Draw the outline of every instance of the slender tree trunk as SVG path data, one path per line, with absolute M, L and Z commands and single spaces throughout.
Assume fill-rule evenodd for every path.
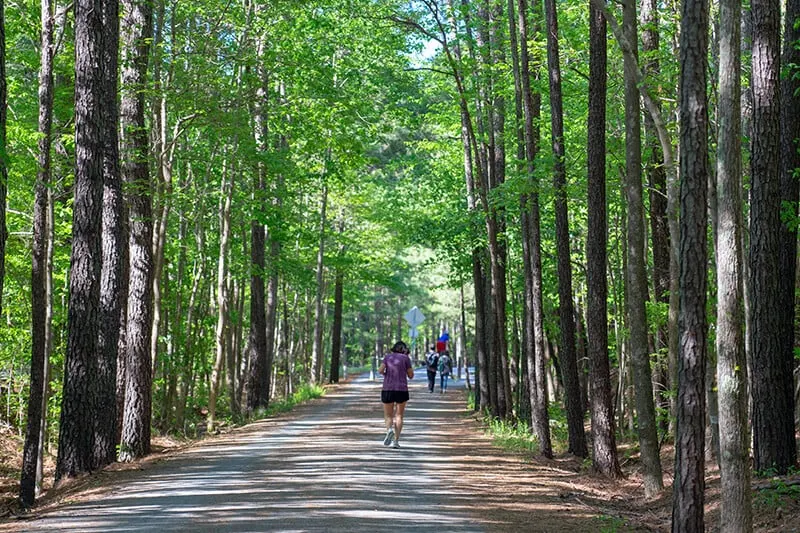
M 570 242 L 567 203 L 567 183 L 565 159 L 563 112 L 558 35 L 558 21 L 555 0 L 544 1 L 547 23 L 547 47 L 550 94 L 552 147 L 554 161 L 553 180 L 555 194 L 554 205 L 556 223 L 559 299 L 559 313 L 561 334 L 559 356 L 562 379 L 564 387 L 569 437 L 569 452 L 580 457 L 588 456 L 581 405 L 575 346 L 575 331 L 570 252 L 569 246 Z
M 144 90 L 147 84 L 147 68 L 152 25 L 152 7 L 150 3 L 136 0 L 123 0 L 121 32 L 122 50 L 121 150 L 123 180 L 131 192 L 129 198 L 129 278 L 126 341 L 127 346 L 125 407 L 119 459 L 126 462 L 150 453 L 152 398 L 152 376 L 151 341 L 153 318 L 153 255 L 151 182 L 147 163 L 148 137 L 144 118 L 145 112 Z
M 668 304 L 669 300 L 670 266 L 670 240 L 667 215 L 667 201 L 666 174 L 663 163 L 663 156 L 658 145 L 658 135 L 651 114 L 644 113 L 645 137 L 645 150 L 648 155 L 645 167 L 649 185 L 650 227 L 652 244 L 653 278 L 653 295 L 656 302 Z M 642 0 L 640 10 L 642 51 L 646 58 L 642 65 L 643 75 L 649 78 L 657 77 L 660 73 L 660 64 L 656 53 L 659 49 L 659 20 L 656 0 Z M 656 381 L 658 388 L 656 392 L 657 406 L 665 412 L 669 410 L 671 384 L 669 378 L 668 361 L 663 352 L 669 348 L 668 329 L 665 325 L 657 328 L 654 337 L 654 351 L 658 355 L 656 359 Z M 662 431 L 667 432 L 669 417 L 663 416 Z M 660 102 L 656 99 L 655 104 L 660 114 L 661 109 Z
M 323 351 L 323 306 L 324 288 L 323 284 L 324 262 L 325 232 L 328 196 L 328 190 L 327 183 L 323 182 L 322 189 L 321 207 L 318 234 L 319 236 L 316 267 L 316 282 L 317 284 L 315 298 L 314 327 L 312 353 L 311 374 L 311 383 L 316 384 L 321 383 L 322 377 L 322 368 L 324 356 Z
M 749 453 L 750 439 L 748 425 L 747 365 L 745 355 L 742 261 L 741 246 L 742 218 L 741 106 L 740 57 L 739 50 L 741 35 L 741 0 L 725 0 L 720 3 L 720 50 L 717 161 L 717 221 L 718 235 L 716 248 L 717 258 L 717 329 L 716 336 L 720 442 L 720 466 L 721 488 L 720 531 L 748 533 L 752 530 L 751 478 Z
M 680 350 L 678 374 L 677 425 L 673 498 L 672 531 L 677 532 L 702 532 L 704 528 L 703 508 L 704 498 L 704 438 L 705 416 L 704 380 L 707 334 L 706 300 L 707 288 L 707 207 L 708 157 L 708 114 L 706 102 L 708 35 L 708 4 L 706 0 L 685 0 L 682 7 L 681 29 L 680 118 L 680 174 L 681 178 L 680 247 L 680 309 L 679 316 Z
M 547 406 L 548 399 L 545 369 L 546 363 L 544 345 L 543 310 L 541 276 L 541 240 L 539 232 L 539 205 L 537 192 L 521 197 L 522 223 L 524 229 L 523 246 L 524 261 L 526 265 L 526 295 L 528 314 L 525 325 L 529 330 L 527 359 L 533 429 L 539 441 L 540 453 L 546 457 L 551 457 L 552 453 Z M 528 179 L 536 191 L 534 162 L 538 153 L 539 132 L 538 125 L 540 102 L 540 94 L 532 92 L 531 71 L 538 80 L 539 72 L 539 61 L 536 57 L 532 66 L 529 51 L 528 6 L 527 0 L 518 0 L 518 17 L 520 36 L 520 58 L 523 98 L 524 132 Z
M 593 446 L 593 465 L 596 470 L 614 479 L 621 475 L 617 455 L 611 394 L 608 348 L 606 254 L 607 236 L 605 158 L 606 71 L 607 67 L 606 24 L 602 11 L 590 3 L 590 58 L 588 134 L 587 149 L 588 227 L 586 257 L 587 263 L 587 341 L 591 389 L 590 394 Z
M 7 160 L 7 92 L 6 67 L 4 1 L 0 5 L 0 315 L 2 315 L 3 307 L 3 291 L 5 272 L 5 265 L 6 245 L 8 234 L 6 220 L 6 202 L 8 173 Z
M 791 306 L 781 309 L 779 295 L 779 278 L 784 275 L 779 269 L 781 224 L 780 159 L 780 6 L 778 0 L 757 0 L 752 2 L 753 38 L 752 64 L 753 130 L 751 137 L 750 246 L 750 297 L 751 329 L 753 457 L 755 470 L 763 472 L 771 468 L 784 475 L 795 463 L 797 458 L 793 405 L 793 359 L 786 343 L 781 340 L 781 316 L 791 313 Z
M 647 281 L 645 266 L 645 238 L 642 184 L 641 132 L 639 94 L 635 72 L 636 64 L 631 64 L 637 58 L 635 48 L 632 56 L 625 56 L 626 177 L 625 186 L 628 212 L 627 221 L 627 296 L 626 301 L 631 365 L 633 372 L 639 440 L 643 469 L 645 496 L 653 499 L 663 488 L 663 483 L 653 397 L 652 378 L 647 336 L 646 302 L 648 298 Z M 629 42 L 637 42 L 636 0 L 623 0 L 623 30 Z
M 229 172 L 224 162 L 222 176 L 222 195 L 220 205 L 220 235 L 216 298 L 217 314 L 217 323 L 215 333 L 215 340 L 216 354 L 209 387 L 209 399 L 207 423 L 207 429 L 209 433 L 213 432 L 216 419 L 216 404 L 225 357 L 225 334 L 229 323 L 228 310 L 229 302 L 227 284 L 229 274 L 227 259 L 231 230 L 230 226 L 232 197 L 234 185 L 234 173 L 230 171 L 230 178 L 227 176 Z
M 32 327 L 31 340 L 32 347 L 31 360 L 30 391 L 28 403 L 27 422 L 20 486 L 20 501 L 25 508 L 33 505 L 36 493 L 37 465 L 42 440 L 40 436 L 47 413 L 43 410 L 47 385 L 45 368 L 47 359 L 46 327 L 47 295 L 48 191 L 51 172 L 51 141 L 54 85 L 53 76 L 54 36 L 54 24 L 53 1 L 41 0 L 41 66 L 39 76 L 39 117 L 38 170 L 35 191 L 33 222 L 31 296 Z M 4 99 L 0 106 L 5 107 Z
M 66 351 L 58 454 L 55 477 L 57 482 L 66 477 L 73 477 L 92 469 L 92 440 L 96 363 L 99 325 L 100 295 L 100 275 L 102 263 L 101 239 L 104 147 L 103 139 L 102 10 L 100 0 L 79 0 L 75 6 L 75 45 L 76 49 L 75 80 L 75 97 L 76 161 L 74 191 L 72 244 L 68 317 L 68 337 Z
M 342 269 L 337 269 L 335 277 L 334 292 L 334 304 L 333 321 L 331 337 L 332 344 L 331 355 L 330 383 L 338 383 L 339 379 L 339 368 L 341 353 L 342 319 L 343 293 L 344 275 Z

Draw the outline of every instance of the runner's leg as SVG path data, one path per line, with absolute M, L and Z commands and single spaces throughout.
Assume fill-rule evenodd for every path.
M 395 440 L 398 440 L 403 427 L 403 420 L 406 402 L 393 404 L 396 406 L 395 425 Z
M 385 429 L 388 430 L 392 426 L 393 418 L 393 411 L 394 403 L 384 403 L 383 406 L 384 413 Z

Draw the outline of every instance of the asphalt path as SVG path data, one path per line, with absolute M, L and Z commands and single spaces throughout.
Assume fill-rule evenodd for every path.
M 424 369 L 418 369 L 410 387 L 411 396 L 398 449 L 383 446 L 383 414 L 379 400 L 381 383 L 366 375 L 336 389 L 282 417 L 256 422 L 230 434 L 215 438 L 150 466 L 137 476 L 91 500 L 62 506 L 22 525 L 23 532 L 150 532 L 173 531 L 210 532 L 405 532 L 480 532 L 488 530 L 481 516 L 479 490 L 455 482 L 463 466 L 464 443 L 454 447 L 453 437 L 465 423 L 464 381 L 451 381 L 448 392 L 440 395 L 438 383 L 434 394 L 428 392 Z

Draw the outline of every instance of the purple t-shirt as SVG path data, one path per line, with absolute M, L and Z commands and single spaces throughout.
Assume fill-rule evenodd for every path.
M 408 391 L 407 376 L 407 371 L 411 366 L 411 362 L 408 355 L 399 353 L 390 353 L 385 356 L 383 360 L 386 370 L 383 382 L 383 390 L 390 391 Z

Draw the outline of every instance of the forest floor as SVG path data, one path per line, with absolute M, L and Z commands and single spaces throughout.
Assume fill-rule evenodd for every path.
M 19 439 L 0 433 L 0 531 L 318 531 L 366 532 L 379 530 L 444 532 L 579 532 L 670 531 L 671 498 L 669 489 L 657 500 L 644 500 L 637 456 L 620 447 L 625 478 L 614 482 L 592 473 L 587 462 L 564 454 L 550 460 L 508 452 L 494 445 L 484 433 L 480 419 L 464 410 L 466 392 L 461 381 L 444 395 L 427 393 L 423 375 L 414 380 L 400 451 L 383 447 L 378 383 L 361 378 L 350 383 L 330 387 L 325 397 L 303 404 L 291 412 L 192 443 L 156 439 L 153 454 L 138 462 L 114 465 L 46 492 L 32 512 L 20 515 L 14 504 L 19 475 Z M 755 532 L 800 532 L 800 499 L 794 477 L 754 482 Z M 719 509 L 719 476 L 712 472 L 706 480 L 706 531 L 718 531 Z M 663 461 L 667 486 L 672 482 L 672 451 L 665 448 Z

